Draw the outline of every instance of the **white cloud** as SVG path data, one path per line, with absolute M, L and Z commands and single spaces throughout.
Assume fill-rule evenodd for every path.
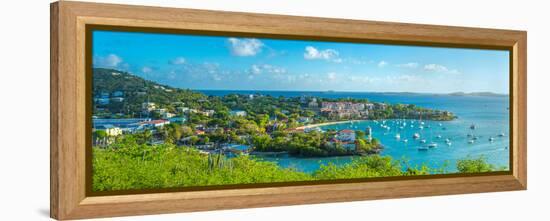
M 254 74 L 258 74 L 262 73 L 262 70 L 260 65 L 252 65 L 251 70 L 252 73 Z
M 94 62 L 94 66 L 103 67 L 115 68 L 119 66 L 123 61 L 118 55 L 114 54 L 110 54 L 104 57 L 100 56 L 95 56 L 94 59 L 93 64 Z
M 413 69 L 418 67 L 419 65 L 418 63 L 414 62 L 408 62 L 410 63 L 398 64 L 397 67 L 404 68 L 409 68 Z
M 170 61 L 170 64 L 177 65 L 185 64 L 186 63 L 186 59 L 183 57 L 178 57 Z
M 204 69 L 205 69 L 207 73 L 213 74 L 219 72 L 219 68 L 220 64 L 215 62 L 204 62 L 202 65 Z
M 445 66 L 437 64 L 426 64 L 428 65 L 424 65 L 424 70 L 428 71 L 444 73 L 450 73 L 455 74 L 459 73 L 458 71 L 454 69 L 450 69 Z
M 223 78 L 219 75 L 217 74 L 213 74 L 215 75 L 212 75 L 212 79 L 216 81 L 221 81 L 222 79 Z
M 382 68 L 388 65 L 389 63 L 385 61 L 381 60 L 383 61 L 381 61 L 378 63 L 378 67 Z
M 328 73 L 327 74 L 327 78 L 330 80 L 336 80 L 337 76 L 336 77 L 336 73 L 332 72 Z
M 229 38 L 228 41 L 230 45 L 230 49 L 233 55 L 240 56 L 253 56 L 259 53 L 264 45 L 260 40 L 256 39 L 250 39 L 252 38 L 247 39 Z
M 342 60 L 339 56 L 339 52 L 333 49 L 318 50 L 318 49 L 312 46 L 308 46 L 305 48 L 304 57 L 305 59 L 309 60 L 322 59 L 320 60 L 332 61 L 337 63 L 341 63 L 343 61 Z
M 144 67 L 140 70 L 144 73 L 149 73 L 153 71 L 153 69 L 149 67 L 146 66 Z
M 284 68 L 267 64 L 259 65 L 255 65 L 252 65 L 250 69 L 250 73 L 255 74 L 267 73 L 276 74 L 283 74 L 287 73 L 287 70 Z

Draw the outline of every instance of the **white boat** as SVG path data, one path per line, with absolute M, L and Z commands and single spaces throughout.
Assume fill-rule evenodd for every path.
M 420 128 L 421 130 L 425 128 L 423 126 L 419 126 L 419 130 Z
M 476 141 L 473 140 L 470 140 L 469 139 L 468 144 L 472 144 Z
M 413 135 L 413 139 L 417 139 L 421 137 L 420 136 L 419 133 L 414 133 Z
M 505 135 L 504 133 L 501 133 L 497 136 L 502 137 L 506 136 Z
M 492 138 L 491 136 L 488 140 L 491 142 L 495 141 L 494 140 L 493 136 Z
M 450 146 L 453 144 L 450 142 L 446 142 L 447 145 Z
M 406 143 L 408 142 L 408 139 L 404 139 L 403 142 Z
M 437 135 L 436 138 L 441 139 L 443 137 L 441 135 Z
M 426 141 L 427 140 L 424 139 L 420 140 L 420 143 L 426 143 Z
M 445 139 L 446 144 L 447 143 L 450 143 L 451 142 L 450 139 L 446 138 L 448 139 Z
M 395 139 L 399 140 L 401 137 L 399 133 L 395 135 Z
M 437 147 L 437 143 L 432 142 L 427 145 L 429 149 L 430 148 L 436 148 Z

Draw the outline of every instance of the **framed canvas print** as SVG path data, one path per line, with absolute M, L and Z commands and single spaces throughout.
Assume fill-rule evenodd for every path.
M 455 27 L 180 9 L 71 2 L 63 2 L 51 4 L 51 216 L 58 219 L 70 219 L 345 201 L 498 191 L 523 190 L 526 186 L 526 31 Z

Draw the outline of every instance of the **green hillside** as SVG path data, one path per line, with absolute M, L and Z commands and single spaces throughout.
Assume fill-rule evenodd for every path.
M 97 98 L 107 95 L 110 99 L 109 104 L 101 105 L 98 101 L 94 102 L 94 114 L 99 115 L 105 115 L 121 113 L 128 117 L 138 117 L 141 110 L 141 104 L 148 101 L 156 103 L 159 107 L 164 108 L 170 111 L 174 111 L 175 107 L 180 104 L 177 102 L 185 103 L 187 107 L 197 106 L 199 101 L 206 99 L 206 96 L 200 93 L 176 88 L 150 81 L 129 73 L 111 69 L 97 68 L 93 68 L 93 75 L 92 97 Z M 123 97 L 123 101 L 112 100 L 113 97 Z M 116 96 L 117 92 L 122 92 L 122 96 Z

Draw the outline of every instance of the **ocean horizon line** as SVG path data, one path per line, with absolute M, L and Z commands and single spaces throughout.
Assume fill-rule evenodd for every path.
M 201 89 L 183 88 L 179 89 L 185 89 L 197 91 L 220 91 L 220 92 L 224 91 L 247 92 L 293 92 L 316 93 L 363 93 L 386 94 L 408 94 L 431 95 L 438 95 L 461 96 L 509 96 L 509 94 L 492 92 L 481 91 L 477 92 L 461 92 L 463 91 L 441 93 L 435 92 L 412 92 L 400 91 L 402 92 L 396 91 L 356 91 L 334 90 L 285 90 L 255 89 Z

